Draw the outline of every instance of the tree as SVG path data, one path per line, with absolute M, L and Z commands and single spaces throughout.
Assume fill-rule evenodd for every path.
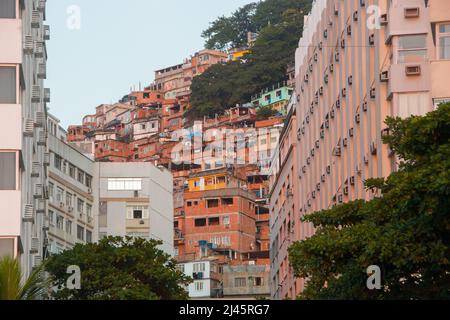
M 247 33 L 256 31 L 252 20 L 257 4 L 255 3 L 250 3 L 240 8 L 229 17 L 222 16 L 211 23 L 209 28 L 202 33 L 202 37 L 206 39 L 205 47 L 209 49 L 226 50 L 232 48 L 237 48 L 247 46 Z
M 43 272 L 44 265 L 43 264 L 39 267 L 33 269 L 29 277 L 23 280 L 23 276 L 19 261 L 8 256 L 7 256 L 0 259 L 0 300 L 36 300 L 46 296 L 49 289 L 50 288 L 49 283 L 44 277 Z
M 258 120 L 264 120 L 274 116 L 277 115 L 278 111 L 272 108 L 272 106 L 263 106 L 265 107 L 260 107 L 257 111 L 257 116 Z
M 54 286 L 59 289 L 53 294 L 55 299 L 65 300 L 69 299 L 82 300 L 154 300 L 161 299 L 166 300 L 187 299 L 187 293 L 182 287 L 190 283 L 190 279 L 176 268 L 177 264 L 170 256 L 159 249 L 160 241 L 137 238 L 108 237 L 94 244 L 78 244 L 72 249 L 50 258 L 45 269 L 51 274 Z M 77 265 L 81 271 L 81 290 L 71 290 L 65 286 L 71 274 L 67 274 L 67 267 Z
M 251 52 L 241 61 L 229 62 L 225 64 L 214 65 L 201 75 L 194 77 L 191 87 L 191 107 L 184 116 L 191 120 L 199 119 L 205 116 L 212 116 L 216 113 L 222 113 L 227 109 L 236 105 L 250 102 L 252 95 L 270 86 L 286 79 L 287 66 L 294 62 L 295 53 L 303 28 L 303 15 L 311 8 L 311 0 L 268 0 L 257 3 L 255 13 L 252 18 L 254 22 L 249 25 L 260 25 L 255 27 L 259 34 L 258 38 L 251 48 Z M 228 27 L 217 33 L 224 36 L 222 43 L 233 43 L 232 39 L 225 36 Z M 212 24 L 217 26 L 224 22 L 221 18 Z M 265 14 L 268 14 L 272 21 L 262 19 Z M 234 24 L 230 19 L 227 23 Z
M 450 104 L 446 104 L 423 117 L 414 116 L 407 119 L 391 118 L 386 120 L 390 132 L 383 139 L 400 159 L 399 170 L 393 173 L 386 179 L 369 179 L 366 183 L 367 192 L 373 192 L 376 197 L 370 201 L 359 200 L 309 215 L 304 219 L 306 223 L 312 223 L 317 230 L 316 234 L 308 239 L 294 244 L 290 249 L 290 261 L 296 276 L 308 279 L 307 286 L 301 298 L 310 299 L 450 299 L 450 118 Z M 368 290 L 366 286 L 367 277 L 366 270 L 371 265 L 379 266 L 382 273 L 382 290 Z

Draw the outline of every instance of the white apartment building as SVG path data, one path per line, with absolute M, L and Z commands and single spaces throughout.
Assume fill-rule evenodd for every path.
M 117 163 L 100 162 L 95 163 L 93 193 L 95 199 L 94 210 L 97 215 L 98 239 L 94 237 L 94 241 L 107 236 L 128 236 L 159 240 L 163 242 L 161 249 L 170 255 L 174 255 L 173 241 L 174 237 L 173 220 L 173 178 L 171 172 L 163 168 L 157 167 L 150 163 Z
M 181 263 L 178 266 L 179 270 L 183 272 L 187 276 L 192 278 L 193 282 L 188 285 L 186 289 L 191 299 L 200 299 L 219 298 L 223 297 L 223 290 L 219 267 L 214 261 L 204 260 L 196 261 Z
M 46 201 L 48 194 L 46 186 L 47 182 L 47 168 L 49 161 L 47 150 L 47 118 L 46 104 L 50 99 L 50 91 L 44 87 L 47 55 L 45 41 L 49 39 L 49 27 L 44 25 L 46 1 L 26 0 L 0 0 L 0 116 L 2 120 L 0 133 L 0 255 L 9 255 L 20 258 L 23 272 L 28 275 L 32 267 L 39 264 L 45 256 L 47 242 L 45 228 Z
M 51 160 L 48 172 L 48 183 L 49 197 L 47 215 L 48 229 L 48 249 L 50 254 L 57 254 L 67 249 L 71 249 L 76 243 L 89 243 L 93 241 L 94 235 L 94 215 L 93 208 L 94 200 L 92 192 L 94 161 L 84 155 L 74 146 L 65 141 L 65 132 L 59 125 L 59 120 L 53 116 L 49 114 L 48 122 L 49 132 L 48 142 L 49 146 Z

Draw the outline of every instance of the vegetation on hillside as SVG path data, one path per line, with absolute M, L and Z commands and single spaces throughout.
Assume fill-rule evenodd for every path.
M 383 139 L 401 160 L 398 172 L 393 173 L 386 179 L 373 179 L 366 181 L 368 191 L 372 190 L 380 196 L 369 202 L 359 200 L 309 215 L 303 220 L 313 223 L 317 231 L 313 237 L 295 244 L 290 249 L 290 261 L 297 277 L 309 278 L 302 299 L 450 299 L 450 104 L 440 106 L 438 110 L 423 117 L 411 117 L 405 120 L 391 118 L 387 120 L 390 134 Z M 368 277 L 366 273 L 367 267 L 377 265 L 381 270 L 381 290 L 368 290 L 366 284 Z
M 285 79 L 287 67 L 294 62 L 295 52 L 299 39 L 302 34 L 304 15 L 308 13 L 311 7 L 311 0 L 267 0 L 245 6 L 237 11 L 230 17 L 221 17 L 212 23 L 209 29 L 203 32 L 206 42 L 206 48 L 225 49 L 244 46 L 247 41 L 247 32 L 257 32 L 259 35 L 249 54 L 242 60 L 223 64 L 214 65 L 201 75 L 194 78 L 191 88 L 192 92 L 191 101 L 193 106 L 186 112 L 186 118 L 197 119 L 206 115 L 211 116 L 237 104 L 250 102 L 251 96 L 263 89 Z

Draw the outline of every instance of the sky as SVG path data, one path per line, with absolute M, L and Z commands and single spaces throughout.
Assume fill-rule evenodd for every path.
M 71 124 L 81 124 L 84 115 L 95 113 L 95 107 L 103 103 L 113 103 L 129 92 L 131 86 L 138 89 L 140 82 L 143 88 L 154 80 L 154 71 L 169 66 L 177 64 L 203 48 L 204 40 L 200 33 L 207 28 L 211 22 L 221 15 L 228 15 L 240 7 L 253 1 L 250 0 L 48 0 L 47 5 L 46 24 L 50 25 L 51 39 L 47 42 L 48 62 L 47 78 L 45 86 L 51 89 L 51 101 L 48 111 L 61 120 L 61 125 L 65 128 Z

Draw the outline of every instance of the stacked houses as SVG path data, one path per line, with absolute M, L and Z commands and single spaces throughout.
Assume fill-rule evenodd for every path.
M 115 104 L 101 105 L 96 108 L 95 114 L 85 116 L 82 125 L 69 126 L 67 140 L 93 156 L 97 162 L 148 162 L 168 168 L 173 174 L 173 201 L 175 257 L 186 274 L 194 278 L 194 283 L 187 288 L 192 298 L 269 296 L 270 291 L 269 280 L 269 171 L 280 133 L 284 125 L 284 111 L 292 91 L 285 83 L 276 85 L 258 94 L 264 106 L 272 104 L 280 111 L 277 117 L 261 120 L 257 119 L 256 111 L 259 106 L 256 102 L 235 106 L 218 115 L 188 124 L 182 116 L 190 106 L 190 87 L 193 77 L 201 74 L 213 65 L 227 61 L 231 57 L 220 51 L 202 50 L 183 63 L 156 71 L 154 83 L 139 91 L 130 92 Z

